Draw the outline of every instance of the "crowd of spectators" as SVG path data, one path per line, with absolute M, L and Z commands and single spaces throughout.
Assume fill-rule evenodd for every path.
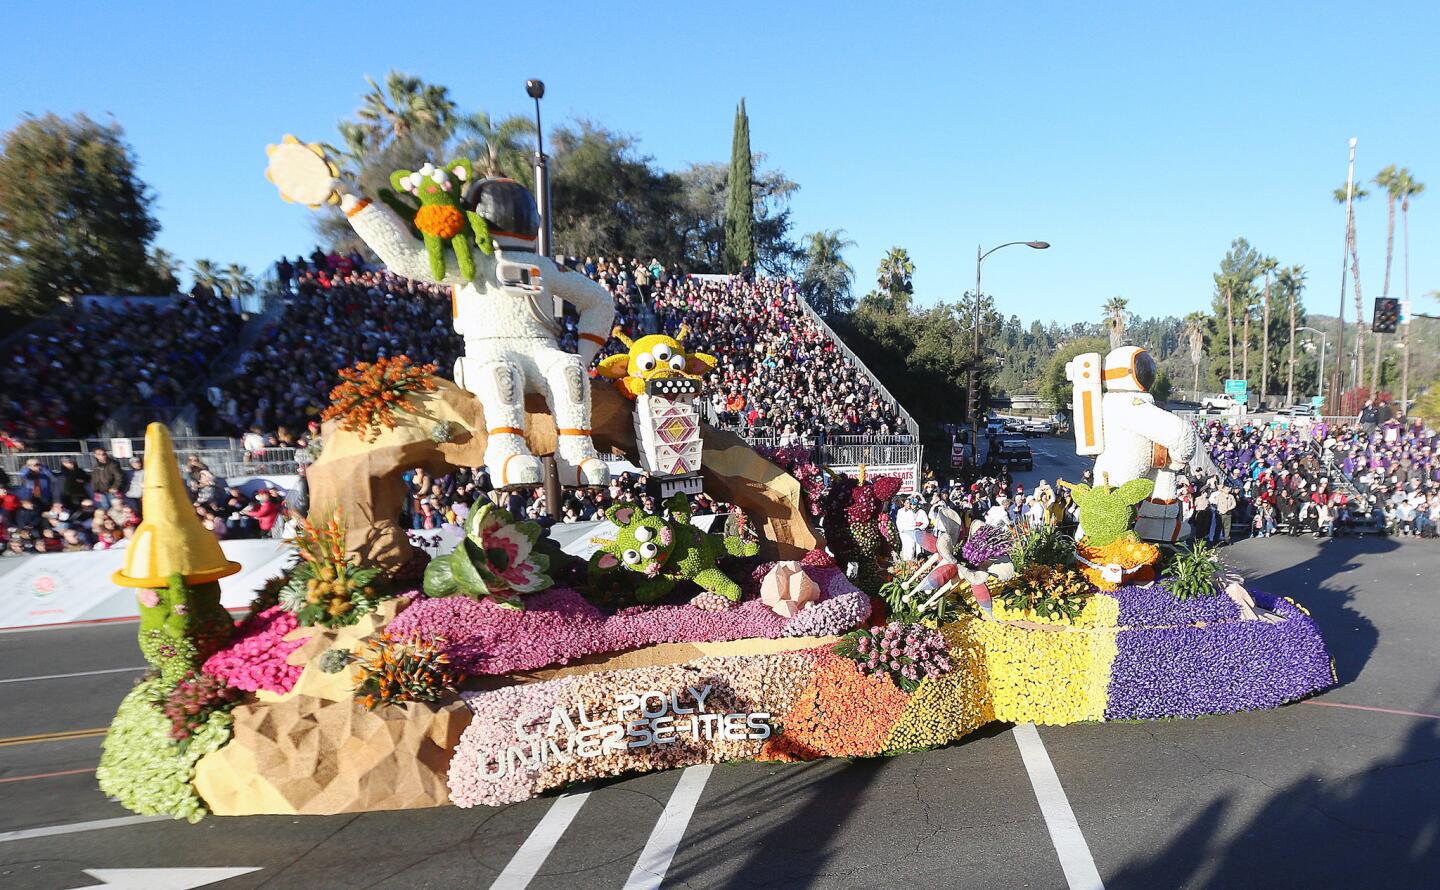
M 1440 524 L 1440 433 L 1418 420 L 1406 420 L 1384 402 L 1368 402 L 1355 423 L 1339 424 L 1301 418 L 1282 422 L 1227 424 L 1212 421 L 1202 429 L 1202 437 L 1218 473 L 1196 481 L 1190 494 L 1200 515 L 1212 514 L 1221 528 L 1208 534 L 1210 540 L 1231 539 L 1237 524 L 1243 533 L 1265 536 L 1278 533 L 1323 535 L 1378 533 L 1434 537 Z
M 91 436 L 117 408 L 127 406 L 167 406 L 180 404 L 190 388 L 234 342 L 240 319 L 227 300 L 201 290 L 198 295 L 179 297 L 155 307 L 132 300 L 109 307 L 91 301 L 65 310 L 39 331 L 29 332 L 8 347 L 6 361 L 0 365 L 0 432 L 23 442 Z
M 0 555 L 111 549 L 125 544 L 142 521 L 143 465 L 138 457 L 122 464 L 102 449 L 92 451 L 92 466 L 85 470 L 71 457 L 62 457 L 57 468 L 45 467 L 38 458 L 31 458 L 13 475 L 0 470 Z M 190 498 L 203 525 L 221 538 L 267 537 L 281 534 L 288 511 L 302 511 L 303 485 L 290 494 L 265 485 L 251 486 L 248 494 L 211 471 L 199 457 L 191 454 L 181 468 Z
M 605 285 L 616 299 L 617 322 L 630 333 L 647 333 L 649 324 L 674 336 L 683 325 L 689 332 L 687 346 L 717 356 L 719 367 L 707 379 L 712 416 L 723 425 L 753 435 L 777 438 L 781 446 L 838 435 L 888 435 L 908 432 L 894 409 L 879 395 L 866 376 L 802 310 L 798 291 L 792 280 L 758 277 L 748 270 L 727 279 L 691 276 L 655 260 L 585 257 L 580 270 Z M 607 352 L 624 350 L 619 342 L 612 342 Z

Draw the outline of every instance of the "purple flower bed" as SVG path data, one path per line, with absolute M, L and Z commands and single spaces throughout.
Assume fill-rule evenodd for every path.
M 1311 618 L 1287 600 L 1254 594 L 1257 604 L 1272 610 L 1287 620 L 1276 625 L 1258 621 L 1231 621 L 1199 627 L 1173 627 L 1119 631 L 1117 638 L 1118 653 L 1112 664 L 1106 707 L 1106 719 L 1185 717 L 1271 708 L 1321 690 L 1334 683 L 1330 658 L 1318 630 Z
M 1134 587 L 1122 587 L 1108 594 L 1118 601 L 1119 608 L 1117 626 L 1147 628 L 1196 623 L 1202 621 L 1208 624 L 1237 619 L 1240 613 L 1237 604 L 1222 592 L 1215 596 L 1178 601 L 1162 587 L 1163 581 L 1148 588 Z
M 526 610 L 518 611 L 457 596 L 435 599 L 420 597 L 387 627 L 392 633 L 442 637 L 453 665 L 470 674 L 500 674 L 564 664 L 587 655 L 624 651 L 657 643 L 726 641 L 753 637 L 772 638 L 845 633 L 869 616 L 869 601 L 838 569 L 805 568 L 821 588 L 822 599 L 787 621 L 757 599 L 747 599 L 733 609 L 711 612 L 687 604 L 628 608 L 608 617 L 571 588 L 554 588 L 525 598 Z

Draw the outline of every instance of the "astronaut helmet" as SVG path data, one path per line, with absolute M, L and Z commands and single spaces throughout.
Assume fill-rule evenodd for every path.
M 1119 392 L 1148 392 L 1154 384 L 1157 370 L 1155 360 L 1145 349 L 1135 346 L 1124 346 L 1113 350 L 1106 355 L 1103 362 L 1103 380 L 1106 391 Z
M 487 222 L 491 239 L 502 249 L 533 251 L 537 249 L 540 218 L 534 198 L 524 186 L 512 179 L 501 177 L 487 177 L 470 182 L 464 190 L 461 202 L 463 207 L 474 212 Z

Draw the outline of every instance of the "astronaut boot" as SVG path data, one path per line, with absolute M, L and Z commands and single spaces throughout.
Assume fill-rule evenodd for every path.
M 493 487 L 501 489 L 538 486 L 544 479 L 540 460 L 530 453 L 522 435 L 508 432 L 498 432 L 491 430 L 484 455 L 484 462 L 490 474 Z
M 561 484 L 568 487 L 600 487 L 608 484 L 610 477 L 608 465 L 600 458 L 588 434 L 562 434 L 558 437 L 555 459 Z

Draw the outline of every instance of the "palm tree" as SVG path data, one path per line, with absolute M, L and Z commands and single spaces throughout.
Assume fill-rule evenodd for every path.
M 1106 324 L 1109 334 L 1110 346 L 1112 350 L 1117 348 L 1123 343 L 1128 312 L 1127 310 L 1128 300 L 1120 296 L 1116 296 L 1107 301 L 1102 308 Z
M 1293 404 L 1295 362 L 1295 344 L 1299 298 L 1300 293 L 1304 286 L 1305 274 L 1303 267 L 1296 265 L 1279 270 L 1277 277 L 1276 286 L 1285 295 L 1289 312 L 1289 318 L 1288 367 L 1286 405 Z
M 908 310 L 913 288 L 914 264 L 904 247 L 891 247 L 880 263 L 877 272 L 877 283 L 881 297 L 885 302 L 888 311 Z
M 1198 386 L 1200 366 L 1204 358 L 1204 335 L 1207 325 L 1208 317 L 1202 312 L 1196 311 L 1188 314 L 1183 321 L 1183 336 L 1188 346 L 1190 360 L 1194 368 L 1194 380 L 1192 390 L 1192 397 L 1199 401 Z
M 192 265 L 192 274 L 195 284 L 208 289 L 213 292 L 219 288 L 221 281 L 218 267 L 211 259 L 196 259 Z
M 453 127 L 456 105 L 450 98 L 446 87 L 426 83 L 419 78 L 393 70 L 388 74 L 383 88 L 367 75 L 366 79 L 372 89 L 363 97 L 357 116 L 363 124 L 368 125 L 381 142 L 413 136 L 426 136 L 437 132 L 448 133 Z
M 1243 309 L 1242 334 L 1242 365 L 1241 378 L 1249 382 L 1249 349 L 1251 344 L 1250 331 L 1250 326 L 1255 307 L 1254 298 L 1255 294 L 1250 287 L 1246 287 L 1241 293 L 1241 305 Z
M 1363 327 L 1363 301 L 1356 246 L 1356 234 L 1355 215 L 1352 207 L 1347 215 L 1347 225 L 1346 238 L 1352 266 L 1352 276 L 1354 283 L 1357 333 L 1356 340 L 1356 368 L 1352 385 L 1357 387 L 1360 382 L 1360 374 L 1364 368 Z M 1334 190 L 1333 197 L 1337 203 L 1352 205 L 1368 196 L 1369 192 L 1357 184 L 1347 193 L 1347 187 L 1343 186 Z
M 854 269 L 842 258 L 843 250 L 856 245 L 854 241 L 843 237 L 843 229 L 815 231 L 804 238 L 806 262 L 801 278 L 802 291 L 807 299 L 822 315 L 831 316 L 843 310 L 848 304 Z
M 1388 214 L 1385 269 L 1381 296 L 1389 296 L 1389 291 L 1393 251 L 1393 240 L 1395 225 L 1395 212 L 1396 202 L 1400 198 L 1397 168 L 1392 164 L 1382 169 L 1372 180 L 1374 184 L 1384 190 L 1387 201 Z
M 487 176 L 513 175 L 524 169 L 533 150 L 527 137 L 536 133 L 534 122 L 523 116 L 512 115 L 493 122 L 488 112 L 479 112 L 460 118 L 458 130 L 468 136 L 456 149 L 456 156 L 479 158 L 483 173 Z
M 1396 174 L 1399 185 L 1402 219 L 1402 237 L 1404 252 L 1403 268 L 1404 272 L 1404 294 L 1407 304 L 1410 299 L 1408 265 L 1408 209 L 1410 199 L 1423 193 L 1425 186 L 1413 177 L 1408 168 L 1400 168 Z M 1409 357 L 1408 340 L 1409 326 L 1408 322 L 1403 328 L 1404 354 L 1402 376 L 1402 406 L 1408 405 L 1408 381 Z
M 244 297 L 254 294 L 256 289 L 254 282 L 245 266 L 235 263 L 230 263 L 224 270 L 222 274 L 222 285 L 229 296 L 238 303 Z
M 1262 360 L 1260 394 L 1262 403 L 1268 393 L 1268 371 L 1269 367 L 1268 358 L 1269 332 L 1271 297 L 1271 274 L 1278 266 L 1278 261 L 1272 257 L 1266 257 L 1260 261 L 1260 270 L 1265 278 L 1262 328 L 1261 332 L 1262 340 Z

